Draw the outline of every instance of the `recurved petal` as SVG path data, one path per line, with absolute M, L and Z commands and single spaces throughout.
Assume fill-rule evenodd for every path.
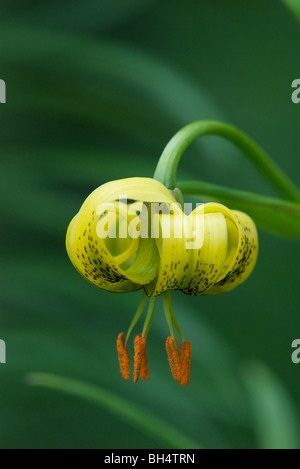
M 217 282 L 222 273 L 228 250 L 228 237 L 227 226 L 224 214 L 220 213 L 205 213 L 204 206 L 200 206 L 188 216 L 179 210 L 172 215 L 158 215 L 160 227 L 160 238 L 156 240 L 160 256 L 160 264 L 157 278 L 152 284 L 145 287 L 147 294 L 156 296 L 169 289 L 179 289 L 190 295 L 200 295 Z
M 232 211 L 220 204 L 214 203 L 210 203 L 199 206 L 188 217 L 179 211 L 172 216 L 166 215 L 157 215 L 160 228 L 160 237 L 156 240 L 160 257 L 160 264 L 157 278 L 144 288 L 148 295 L 156 296 L 169 289 L 180 289 L 187 295 L 217 294 L 232 290 L 246 279 L 252 271 L 256 263 L 258 247 L 257 232 L 254 224 L 250 217 L 240 212 Z M 171 235 L 164 236 L 164 232 Z
M 137 290 L 154 279 L 157 274 L 159 263 L 159 257 L 154 239 L 133 238 L 128 235 L 128 228 L 134 217 L 138 219 L 137 213 L 130 213 L 130 208 L 139 208 L 139 204 L 135 205 L 134 202 L 151 202 L 172 204 L 177 202 L 168 190 L 159 182 L 149 178 L 130 178 L 111 182 L 103 185 L 93 191 L 83 204 L 79 212 L 73 219 L 68 228 L 66 239 L 67 252 L 73 264 L 80 274 L 93 284 L 103 289 L 114 292 L 125 292 Z M 123 237 L 119 237 L 120 227 L 123 231 Z M 123 200 L 127 199 L 128 205 Z
M 203 242 L 201 247 L 192 249 L 191 256 L 191 262 L 189 270 L 189 282 L 187 287 L 182 291 L 187 295 L 198 295 L 203 294 L 213 285 L 217 282 L 222 275 L 222 271 L 227 257 L 228 247 L 228 234 L 226 220 L 224 214 L 220 213 L 205 213 L 205 206 L 195 210 L 196 214 L 199 218 L 199 224 L 201 228 L 201 219 L 203 225 L 202 230 Z M 200 214 L 196 213 L 200 210 Z
M 177 202 L 171 193 L 164 185 L 152 178 L 142 178 L 136 177 L 134 178 L 127 178 L 109 182 L 100 186 L 93 191 L 85 201 L 82 207 L 96 204 L 98 205 L 102 203 L 115 201 L 121 199 L 125 196 L 129 200 L 133 200 L 147 202 L 167 203 L 172 204 Z
M 228 251 L 228 256 L 224 266 L 226 270 L 223 274 L 221 279 L 213 286 L 204 293 L 208 295 L 224 293 L 232 290 L 245 281 L 254 269 L 258 255 L 258 236 L 255 224 L 249 216 L 242 212 L 225 209 L 232 213 L 227 218 L 228 232 L 229 236 Z
M 67 233 L 66 240 L 66 246 L 69 257 L 74 266 L 80 274 L 93 284 L 103 289 L 114 292 L 122 292 L 133 291 L 141 288 L 141 285 L 136 284 L 127 278 L 121 270 L 118 264 L 110 253 L 103 239 L 98 239 L 94 223 L 95 215 L 92 216 L 91 221 L 87 221 L 85 217 L 77 214 L 70 223 Z

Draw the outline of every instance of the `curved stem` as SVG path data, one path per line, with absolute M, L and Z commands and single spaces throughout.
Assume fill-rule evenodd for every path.
M 174 189 L 176 185 L 176 172 L 181 156 L 188 146 L 197 138 L 206 135 L 216 135 L 225 138 L 230 141 L 240 149 L 261 174 L 282 197 L 289 200 L 300 201 L 300 192 L 294 184 L 285 174 L 259 146 L 249 137 L 244 133 L 231 125 L 215 121 L 196 121 L 181 129 L 169 142 L 165 148 L 160 158 L 153 177 L 170 189 Z

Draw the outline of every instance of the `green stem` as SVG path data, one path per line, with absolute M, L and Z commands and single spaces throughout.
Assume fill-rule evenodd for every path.
M 198 443 L 192 440 L 181 432 L 167 423 L 160 418 L 145 410 L 136 404 L 115 394 L 111 391 L 79 381 L 45 373 L 33 373 L 27 376 L 27 381 L 29 385 L 40 386 L 59 391 L 85 400 L 99 405 L 130 425 L 152 437 L 171 448 L 188 449 L 199 448 Z
M 166 319 L 169 329 L 171 336 L 174 340 L 174 332 L 172 320 L 171 315 L 169 302 L 170 296 L 169 291 L 166 291 L 163 295 L 163 302 L 165 315 Z
M 175 318 L 175 322 L 174 324 L 174 319 L 175 317 L 172 305 L 170 292 L 168 289 L 163 295 L 163 302 L 165 315 L 171 336 L 174 340 L 174 331 L 173 324 L 182 339 L 182 333 L 176 320 Z M 179 328 L 179 332 L 177 328 L 177 326 Z
M 299 212 L 299 203 L 291 202 L 276 198 L 240 190 L 233 189 L 228 187 L 200 181 L 180 181 L 176 184 L 183 194 L 196 195 L 211 197 L 215 197 L 232 202 L 238 202 L 256 205 L 259 204 L 271 207 L 271 205 L 274 209 L 285 208 L 289 208 L 293 212 Z
M 182 341 L 183 343 L 184 341 L 184 339 L 183 334 L 179 325 L 176 318 L 173 306 L 172 299 L 171 295 L 169 291 L 165 292 L 169 295 L 169 307 L 171 316 L 171 320 L 180 337 Z
M 155 310 L 156 297 L 152 297 L 150 300 L 148 309 L 145 321 L 143 328 L 142 335 L 143 337 L 147 337 L 151 324 L 153 318 L 154 308 Z
M 132 331 L 134 327 L 138 321 L 145 307 L 146 302 L 148 297 L 147 296 L 145 292 L 143 292 L 142 295 L 138 308 L 134 317 L 131 323 L 127 333 L 126 340 L 126 345 L 127 343 L 129 338 Z
M 300 193 L 297 187 L 260 147 L 249 137 L 244 133 L 231 125 L 215 121 L 196 121 L 181 129 L 169 142 L 165 148 L 160 158 L 153 177 L 170 189 L 176 188 L 176 172 L 181 157 L 183 153 L 192 142 L 197 138 L 206 135 L 216 135 L 227 139 L 237 146 L 245 155 L 261 174 L 280 195 L 284 198 L 300 202 Z

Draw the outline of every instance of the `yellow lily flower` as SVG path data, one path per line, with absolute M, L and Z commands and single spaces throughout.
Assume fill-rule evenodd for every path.
M 140 377 L 147 380 L 149 376 L 146 347 L 146 339 L 154 310 L 155 298 L 163 293 L 165 312 L 171 335 L 167 339 L 166 348 L 172 373 L 175 379 L 185 386 L 189 381 L 191 354 L 191 346 L 189 341 L 184 341 L 173 311 L 170 294 L 170 290 L 179 290 L 188 295 L 208 295 L 224 293 L 233 289 L 243 282 L 251 273 L 256 263 L 258 251 L 258 239 L 255 224 L 246 214 L 229 209 L 219 203 L 210 203 L 199 205 L 189 214 L 185 214 L 172 192 L 156 180 L 148 178 L 129 178 L 104 184 L 91 193 L 69 225 L 66 238 L 66 248 L 71 261 L 80 274 L 99 288 L 113 292 L 127 292 L 143 289 L 144 293 L 140 305 L 131 325 L 126 338 L 122 332 L 116 340 L 121 372 L 124 379 L 129 379 L 130 358 L 127 343 L 130 333 L 143 311 L 147 297 L 151 297 L 149 308 L 142 333 L 135 338 L 134 345 L 134 383 Z M 175 337 L 173 325 L 183 342 L 181 351 Z

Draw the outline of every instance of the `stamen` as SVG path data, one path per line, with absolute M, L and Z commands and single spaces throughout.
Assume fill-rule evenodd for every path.
M 178 339 L 174 339 L 170 336 L 169 336 L 166 341 L 166 349 L 170 366 L 172 374 L 174 378 L 177 382 L 181 382 L 181 364 L 179 352 L 179 346 L 177 340 Z
M 149 372 L 148 362 L 147 355 L 147 351 L 146 346 L 144 350 L 144 355 L 142 361 L 140 371 L 140 375 L 143 380 L 148 380 L 150 375 Z
M 191 357 L 192 353 L 191 346 L 191 342 L 189 341 L 185 341 L 182 346 L 180 361 L 181 363 L 181 378 L 180 382 L 182 386 L 186 386 L 189 382 L 190 378 L 190 373 Z
M 146 364 L 145 360 L 146 338 L 141 336 L 142 335 L 137 335 L 134 341 L 134 375 L 133 379 L 135 384 L 136 384 L 141 373 L 142 364 Z
M 137 311 L 131 323 L 127 333 L 126 339 L 126 343 L 127 343 L 130 335 L 134 327 L 135 326 L 144 310 L 147 299 L 147 295 L 143 291 L 142 295 Z
M 129 351 L 125 344 L 125 337 L 124 333 L 120 333 L 118 336 L 117 341 L 117 349 L 120 368 L 121 373 L 124 380 L 129 380 L 130 378 L 130 358 Z
M 170 333 L 172 338 L 174 338 L 174 334 L 173 325 L 170 307 L 170 296 L 169 291 L 168 291 L 163 294 L 163 302 L 165 315 L 166 319 L 169 329 Z
M 167 290 L 163 295 L 163 302 L 166 320 L 170 331 L 171 336 L 174 338 L 174 330 L 173 326 L 174 326 L 178 333 L 182 341 L 184 340 L 182 332 L 178 323 L 175 316 L 171 295 L 169 290 Z
M 173 324 L 179 335 L 183 343 L 184 340 L 182 332 L 180 327 L 177 321 L 174 310 L 170 293 L 169 291 L 165 293 L 168 293 L 169 295 L 169 306 L 171 315 L 171 319 Z
M 152 297 L 150 300 L 148 309 L 142 332 L 142 336 L 145 337 L 147 337 L 151 324 L 153 317 L 155 306 L 156 301 L 156 297 Z

